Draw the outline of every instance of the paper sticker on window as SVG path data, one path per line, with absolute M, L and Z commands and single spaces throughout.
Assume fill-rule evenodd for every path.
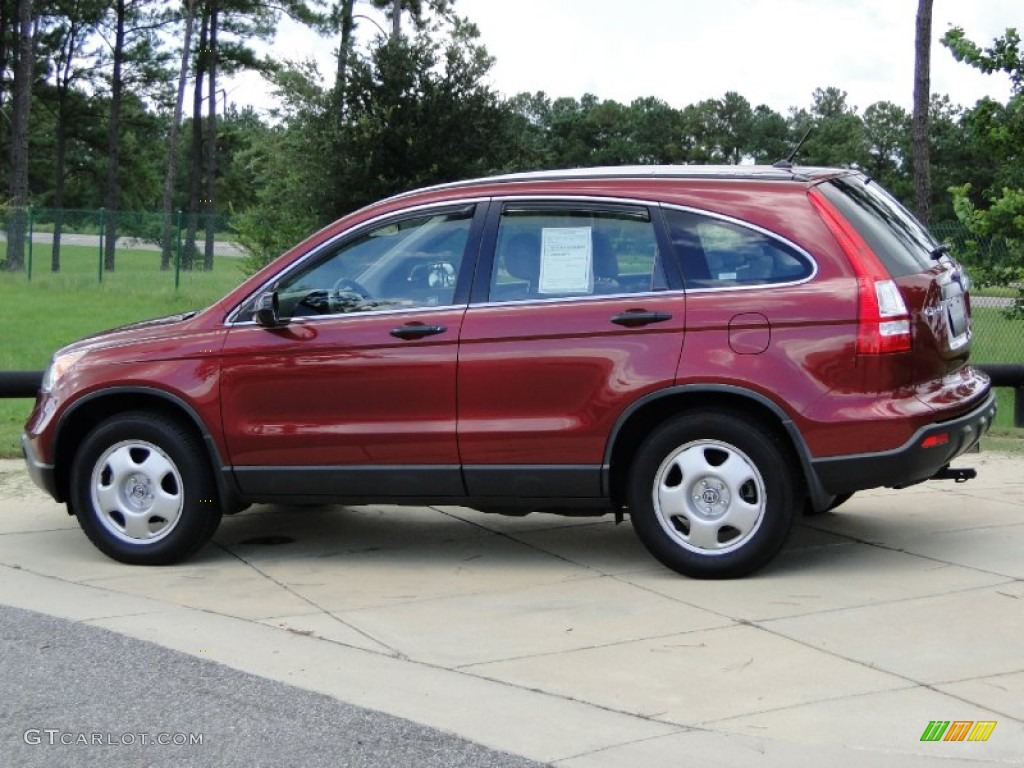
M 592 293 L 594 284 L 591 227 L 566 227 L 562 228 L 543 228 L 542 236 L 541 261 L 538 290 L 540 294 L 557 294 Z

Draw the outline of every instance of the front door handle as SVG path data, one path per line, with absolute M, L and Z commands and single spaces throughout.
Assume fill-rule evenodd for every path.
M 635 311 L 628 311 L 614 315 L 610 322 L 627 327 L 638 327 L 650 324 L 668 321 L 672 318 L 671 313 L 652 311 L 633 310 Z
M 442 333 L 448 329 L 444 326 L 438 325 L 430 325 L 419 323 L 410 323 L 390 330 L 390 335 L 401 339 L 412 340 Z

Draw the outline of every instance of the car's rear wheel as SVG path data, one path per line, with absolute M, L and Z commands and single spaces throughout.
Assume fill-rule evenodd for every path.
M 697 578 L 727 578 L 743 576 L 765 565 L 783 546 L 791 530 L 798 505 L 796 485 L 791 468 L 793 461 L 779 438 L 759 424 L 725 411 L 705 411 L 682 415 L 655 430 L 641 446 L 635 458 L 628 483 L 628 501 L 632 523 L 642 542 L 659 561 L 680 573 Z
M 131 412 L 111 417 L 99 425 L 81 442 L 73 463 L 69 495 L 71 506 L 83 530 L 96 547 L 113 559 L 132 564 L 170 564 L 186 558 L 205 544 L 214 533 L 221 517 L 214 480 L 200 439 L 177 421 L 158 414 Z

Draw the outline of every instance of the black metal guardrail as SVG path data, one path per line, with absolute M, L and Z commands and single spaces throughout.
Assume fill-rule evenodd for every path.
M 44 373 L 43 371 L 0 371 L 0 398 L 35 398 L 41 384 Z
M 1014 389 L 1014 427 L 1024 427 L 1024 364 L 977 364 L 977 368 L 983 371 L 991 378 L 994 387 L 1009 387 Z
M 977 364 L 977 368 L 983 371 L 991 378 L 993 386 L 1013 388 L 1015 392 L 1014 401 L 1014 423 L 1016 427 L 1024 427 L 1024 364 Z M 35 398 L 43 377 L 44 371 L 0 371 L 0 398 Z

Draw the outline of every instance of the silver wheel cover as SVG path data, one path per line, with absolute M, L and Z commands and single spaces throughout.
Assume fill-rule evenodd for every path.
M 161 540 L 173 532 L 180 520 L 184 504 L 184 491 L 180 472 L 168 455 L 157 446 L 141 440 L 119 442 L 107 449 L 99 458 L 93 468 L 90 485 L 92 503 L 100 524 L 117 539 L 130 544 L 151 544 Z
M 680 547 L 700 555 L 721 555 L 737 550 L 746 544 L 757 531 L 763 519 L 766 506 L 765 484 L 760 472 L 747 455 L 730 444 L 714 440 L 701 440 L 688 443 L 675 450 L 662 463 L 654 476 L 653 501 L 658 522 L 671 540 Z

